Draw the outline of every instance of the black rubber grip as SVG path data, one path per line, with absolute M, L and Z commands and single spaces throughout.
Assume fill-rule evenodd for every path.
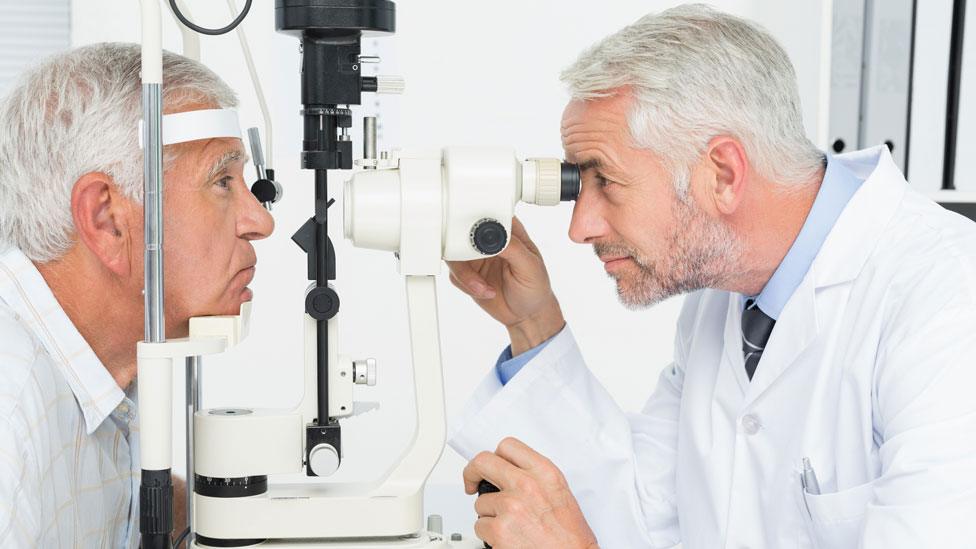
M 173 528 L 173 488 L 171 482 L 171 471 L 167 470 L 142 470 L 139 496 L 141 545 L 142 549 L 166 549 L 172 546 L 171 535 Z
M 478 487 L 478 495 L 480 496 L 485 494 L 492 493 L 500 492 L 500 489 L 488 481 L 483 479 L 479 482 Z M 485 541 L 484 546 L 485 549 L 492 549 L 490 545 Z
M 479 482 L 478 489 L 478 496 L 483 495 L 487 493 L 493 493 L 500 492 L 500 489 L 488 481 L 483 479 Z
M 561 174 L 560 201 L 573 201 L 577 200 L 580 192 L 581 179 L 578 165 L 573 163 L 561 162 Z

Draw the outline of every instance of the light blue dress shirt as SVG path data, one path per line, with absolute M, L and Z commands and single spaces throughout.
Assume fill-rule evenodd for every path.
M 756 299 L 759 309 L 775 320 L 779 317 L 790 298 L 805 276 L 827 237 L 844 208 L 863 182 L 840 162 L 831 162 L 829 157 L 823 181 L 805 222 L 790 249 L 759 295 Z
M 773 319 L 778 319 L 788 301 L 805 276 L 824 242 L 844 208 L 863 182 L 840 162 L 832 162 L 828 154 L 825 173 L 821 186 L 805 222 L 788 252 L 757 298 L 758 307 Z M 512 357 L 510 345 L 503 351 L 496 362 L 496 369 L 500 382 L 504 385 L 517 374 L 520 369 L 540 352 L 552 338 L 518 356 Z

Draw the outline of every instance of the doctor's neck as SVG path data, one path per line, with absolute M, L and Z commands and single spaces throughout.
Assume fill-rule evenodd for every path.
M 734 214 L 730 216 L 732 226 L 741 243 L 739 266 L 727 280 L 722 289 L 750 296 L 759 295 L 789 251 L 804 225 L 819 191 L 824 175 L 824 168 L 807 180 L 786 184 L 766 179 L 754 173 Z

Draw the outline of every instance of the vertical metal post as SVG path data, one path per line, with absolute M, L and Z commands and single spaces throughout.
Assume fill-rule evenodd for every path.
M 248 139 L 250 146 L 253 164 L 254 164 L 259 179 L 266 179 L 267 175 L 265 165 L 263 150 L 261 143 L 259 131 L 257 127 L 252 127 L 247 129 Z
M 145 249 L 144 253 L 145 281 L 144 293 L 145 315 L 145 341 L 153 343 L 165 342 L 165 322 L 163 288 L 163 224 L 162 211 L 163 207 L 162 192 L 162 134 L 161 130 L 162 104 L 162 85 L 157 83 L 143 84 L 142 96 L 143 108 L 143 140 L 145 144 L 144 161 L 144 221 Z
M 364 142 L 364 159 L 376 159 L 377 151 L 377 137 L 376 133 L 377 125 L 377 120 L 375 116 L 368 116 L 363 119 L 364 124 L 363 128 Z M 365 169 L 376 169 L 372 166 L 365 166 Z
M 144 238 L 145 242 L 144 263 L 145 275 L 144 279 L 145 341 L 151 343 L 165 343 L 165 316 L 164 312 L 162 186 L 162 83 L 158 82 L 143 83 L 142 96 L 143 110 L 144 176 Z M 140 484 L 140 544 L 143 549 L 170 549 L 172 545 L 171 535 L 173 527 L 171 469 L 167 467 L 162 469 L 143 469 Z M 149 432 L 143 440 L 144 459 L 149 453 Z M 146 399 L 140 398 L 140 404 L 146 406 Z M 171 432 L 165 432 L 162 436 L 171 437 Z M 145 386 L 140 386 L 140 394 L 146 390 Z M 148 416 L 149 410 L 144 410 L 143 418 Z M 165 389 L 167 393 L 171 390 L 168 384 Z M 143 460 L 144 468 L 149 460 Z M 166 413 L 171 413 L 171 408 L 167 408 Z M 169 463 L 168 455 L 164 462 Z
M 328 287 L 328 262 L 327 169 L 315 169 L 316 247 L 316 287 Z M 316 320 L 317 348 L 317 383 L 318 425 L 323 426 L 329 424 L 329 353 L 328 320 Z
M 186 500 L 185 507 L 188 532 L 185 546 L 189 548 L 194 536 L 193 519 L 194 465 L 194 444 L 193 421 L 196 412 L 199 408 L 200 403 L 199 382 L 199 365 L 201 361 L 201 356 L 186 357 L 186 385 L 185 398 L 186 410 L 185 414 L 186 442 Z

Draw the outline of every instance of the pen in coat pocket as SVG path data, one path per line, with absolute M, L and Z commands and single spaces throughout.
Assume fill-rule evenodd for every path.
M 820 487 L 815 473 L 810 462 L 809 458 L 805 457 L 802 460 L 803 469 L 802 474 L 802 480 L 803 486 L 807 493 L 813 495 L 820 495 Z

